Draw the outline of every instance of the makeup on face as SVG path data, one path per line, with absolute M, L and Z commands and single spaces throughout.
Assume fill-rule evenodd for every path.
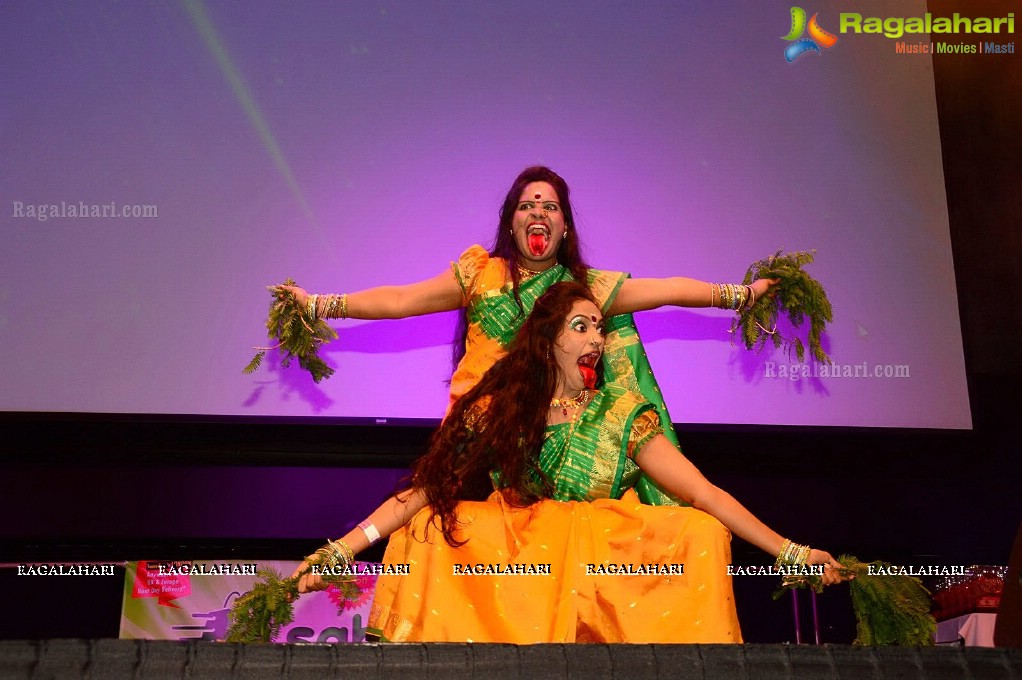
M 520 252 L 528 259 L 539 260 L 549 260 L 555 258 L 557 249 L 565 232 L 564 220 L 557 194 L 553 187 L 545 182 L 533 182 L 526 186 L 520 197 L 512 230 L 516 235 Z
M 568 390 L 576 390 L 584 388 L 595 389 L 597 377 L 596 366 L 603 352 L 604 340 L 604 323 L 599 311 L 593 303 L 587 300 L 579 300 L 573 306 L 564 329 L 559 335 L 556 342 L 558 366 L 564 379 L 564 388 Z

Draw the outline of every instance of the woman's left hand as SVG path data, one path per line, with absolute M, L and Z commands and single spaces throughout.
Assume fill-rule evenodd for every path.
M 328 589 L 329 585 L 320 574 L 311 572 L 311 563 L 307 557 L 298 567 L 291 576 L 292 579 L 298 577 L 298 590 L 299 594 Z

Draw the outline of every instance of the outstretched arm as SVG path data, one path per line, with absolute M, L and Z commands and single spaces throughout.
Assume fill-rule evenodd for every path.
M 672 277 L 668 278 L 645 278 L 625 279 L 607 314 L 609 315 L 634 312 L 658 308 L 667 305 L 686 307 L 705 307 L 716 306 L 720 300 L 719 291 L 713 289 L 718 285 L 684 277 Z M 776 280 L 759 279 L 751 284 L 756 299 L 762 297 Z
M 413 489 L 391 496 L 366 518 L 376 527 L 381 539 L 389 537 L 392 533 L 403 526 L 420 510 L 426 505 L 425 495 L 417 490 Z M 325 589 L 328 585 L 320 575 L 309 572 L 309 565 L 304 563 L 297 568 L 292 577 L 302 574 L 298 582 L 298 589 L 300 593 Z M 351 548 L 352 552 L 356 554 L 372 545 L 362 528 L 357 527 L 339 539 Z
M 666 490 L 719 520 L 735 534 L 775 557 L 779 554 L 785 539 L 756 517 L 730 494 L 709 482 L 695 466 L 663 435 L 658 435 L 649 441 L 636 456 L 636 461 L 643 470 Z M 807 560 L 807 564 L 823 564 L 830 568 L 824 570 L 823 582 L 829 585 L 843 580 L 836 570 L 841 566 L 828 552 L 813 549 Z
M 363 319 L 396 319 L 458 309 L 464 305 L 463 293 L 452 271 L 448 270 L 432 278 L 412 284 L 376 287 L 346 294 L 345 317 Z M 280 286 L 293 293 L 299 305 L 305 310 L 310 294 L 300 287 L 292 286 Z M 326 295 L 319 298 L 317 317 L 326 317 Z M 329 317 L 341 316 L 337 307 Z

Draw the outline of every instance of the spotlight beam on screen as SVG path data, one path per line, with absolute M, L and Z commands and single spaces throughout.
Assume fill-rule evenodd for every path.
M 0 83 L 7 93 L 0 131 L 6 297 L 0 301 L 0 343 L 15 360 L 0 367 L 0 410 L 273 417 L 312 416 L 439 421 L 446 403 L 456 312 L 402 320 L 346 319 L 324 357 L 340 374 L 317 384 L 298 367 L 243 374 L 267 311 L 266 284 L 292 274 L 314 289 L 342 292 L 428 279 L 473 243 L 488 242 L 506 185 L 526 165 L 548 163 L 570 182 L 592 263 L 639 276 L 729 281 L 776 248 L 818 250 L 810 272 L 825 285 L 835 312 L 825 346 L 836 365 L 825 375 L 770 346 L 757 354 L 728 343 L 729 315 L 719 310 L 666 308 L 635 316 L 670 412 L 683 423 L 971 429 L 932 59 L 898 51 L 883 34 L 840 34 L 834 46 L 789 64 L 784 57 L 793 3 L 719 0 L 713 3 L 631 3 L 627 23 L 618 18 L 619 4 L 565 0 L 480 0 L 467 12 L 461 3 L 274 2 L 74 3 L 38 0 L 5 12 L 0 31 L 5 57 Z M 847 2 L 820 0 L 807 9 L 826 30 L 836 31 Z M 157 217 L 83 215 L 86 209 L 159 206 Z M 524 15 L 545 17 L 529 29 L 530 50 L 508 25 Z M 888 16 L 887 0 L 856 0 L 862 16 Z M 903 0 L 898 13 L 923 17 L 926 0 Z M 40 295 L 62 303 L 40 315 Z M 75 351 L 68 352 L 67 328 L 75 329 Z M 752 409 L 720 408 L 729 403 L 755 403 Z
M 319 234 L 319 223 L 269 127 L 235 64 L 208 17 L 202 0 L 181 0 L 191 19 L 224 76 L 229 83 L 236 98 L 283 178 L 300 206 L 303 213 Z

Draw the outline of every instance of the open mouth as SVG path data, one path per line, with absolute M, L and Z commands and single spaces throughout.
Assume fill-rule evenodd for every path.
M 600 353 L 596 352 L 592 352 L 581 357 L 578 361 L 579 370 L 586 388 L 591 389 L 595 389 L 597 376 L 596 371 L 596 365 L 600 357 Z
M 532 254 L 537 257 L 541 256 L 545 252 L 550 240 L 550 232 L 548 226 L 541 224 L 532 224 L 527 229 L 527 234 L 528 246 Z

